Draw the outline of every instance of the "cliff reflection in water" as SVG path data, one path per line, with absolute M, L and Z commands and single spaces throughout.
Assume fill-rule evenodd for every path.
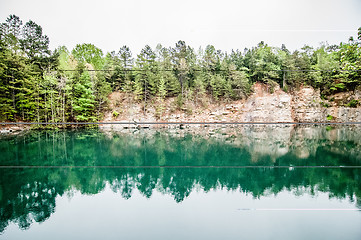
M 360 166 L 360 131 L 355 127 L 342 127 L 331 129 L 321 126 L 316 127 L 260 127 L 206 130 L 202 129 L 187 131 L 178 130 L 168 131 L 136 131 L 135 133 L 90 131 L 53 131 L 31 132 L 22 135 L 3 137 L 0 143 L 0 162 L 2 166 L 70 166 L 69 168 L 0 168 L 0 232 L 3 232 L 10 222 L 16 222 L 21 229 L 26 229 L 34 222 L 42 222 L 49 218 L 55 210 L 57 196 L 63 196 L 77 190 L 86 195 L 96 194 L 102 191 L 107 185 L 122 198 L 130 199 L 135 188 L 147 198 L 155 191 L 172 196 L 176 202 L 183 202 L 195 188 L 201 188 L 206 192 L 215 189 L 238 191 L 260 198 L 265 195 L 276 194 L 285 190 L 299 194 L 308 194 L 313 195 L 320 191 L 328 193 L 331 198 L 349 199 L 361 209 L 361 168 L 274 168 L 270 167 L 260 168 L 142 168 L 141 166 L 315 166 Z M 79 168 L 71 166 L 134 166 L 137 168 Z
M 144 130 L 138 131 L 133 129 L 123 132 L 117 132 L 93 130 L 83 131 L 49 131 L 31 132 L 17 136 L 11 136 L 0 138 L 0 165 L 15 166 L 60 166 L 176 166 L 229 166 L 300 165 L 315 166 L 344 165 L 348 166 L 361 165 L 361 128 L 357 126 L 342 126 L 335 128 L 328 126 L 281 126 L 251 126 L 247 127 L 213 129 L 201 128 L 195 128 L 187 130 Z

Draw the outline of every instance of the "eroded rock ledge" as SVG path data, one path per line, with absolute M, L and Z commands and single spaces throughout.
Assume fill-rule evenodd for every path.
M 174 108 L 176 99 L 169 98 L 165 100 L 162 114 L 157 113 L 158 105 L 149 101 L 144 109 L 144 103 L 139 103 L 127 100 L 121 93 L 113 93 L 110 97 L 110 110 L 105 115 L 104 122 L 122 121 L 125 122 L 228 122 L 361 122 L 361 107 L 355 108 L 340 106 L 340 100 L 350 101 L 350 99 L 361 100 L 361 91 L 342 93 L 329 97 L 332 101 L 321 99 L 319 91 L 307 86 L 289 93 L 285 92 L 278 87 L 271 91 L 268 85 L 257 83 L 253 85 L 253 92 L 246 100 L 212 103 L 210 101 L 206 104 L 200 105 L 200 100 L 189 101 L 182 111 Z M 115 112 L 120 113 L 115 116 L 112 114 Z

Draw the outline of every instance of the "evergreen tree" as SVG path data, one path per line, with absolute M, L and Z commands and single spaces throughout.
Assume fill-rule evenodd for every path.
M 169 96 L 175 96 L 180 93 L 180 89 L 181 87 L 179 82 L 175 74 L 175 71 L 173 71 L 173 65 L 171 61 L 171 50 L 165 48 L 158 44 L 157 49 L 157 58 L 159 70 L 158 72 L 158 76 L 159 78 L 163 78 L 165 82 L 166 95 Z
M 186 45 L 187 44 L 183 41 L 178 41 L 176 44 L 175 48 L 171 49 L 173 66 L 180 85 L 181 87 L 181 96 L 183 99 L 184 93 L 184 89 L 189 85 L 191 65 L 192 65 L 192 60 L 194 59 L 193 54 L 193 49 Z
M 178 97 L 179 106 L 184 102 L 192 99 L 196 104 L 203 103 L 206 95 L 212 95 L 214 99 L 235 99 L 246 98 L 251 90 L 251 83 L 262 82 L 274 87 L 277 83 L 285 90 L 303 85 L 310 85 L 321 90 L 321 94 L 329 94 L 358 88 L 361 84 L 361 27 L 356 38 L 351 37 L 348 42 L 330 46 L 325 44 L 315 49 L 306 45 L 302 48 L 291 53 L 283 44 L 280 48 L 271 47 L 261 41 L 256 47 L 244 51 L 234 50 L 228 55 L 210 45 L 197 53 L 183 41 L 178 41 L 174 47 L 166 48 L 159 44 L 154 51 L 147 44 L 134 61 L 129 47 L 123 46 L 116 52 L 107 53 L 104 58 L 103 51 L 92 44 L 78 44 L 71 52 L 65 47 L 60 47 L 51 53 L 49 49 L 49 38 L 43 34 L 42 27 L 30 20 L 24 24 L 20 18 L 11 14 L 0 26 L 0 117 L 2 121 L 41 121 L 45 122 L 74 121 L 84 122 L 102 119 L 102 112 L 107 108 L 108 93 L 115 90 L 127 93 L 128 103 L 134 95 L 138 100 L 144 100 L 144 113 L 149 102 L 156 103 L 158 118 L 163 114 L 166 97 Z
M 336 76 L 342 79 L 342 83 L 349 89 L 355 89 L 356 87 L 361 85 L 361 30 L 361 26 L 358 30 L 358 35 L 357 40 L 350 36 L 348 43 L 341 43 L 340 46 L 339 51 L 335 53 L 335 57 L 339 62 L 342 72 Z
M 74 120 L 81 122 L 92 122 L 96 121 L 95 111 L 95 102 L 96 104 L 93 88 L 93 84 L 91 80 L 91 76 L 88 71 L 85 71 L 85 66 L 80 62 L 77 67 L 77 71 L 74 76 L 73 83 L 73 87 L 72 104 L 72 108 L 74 111 Z
M 136 70 L 137 70 L 135 78 L 135 93 L 138 97 L 138 99 L 142 99 L 146 101 L 151 95 L 155 95 L 157 87 L 156 84 L 155 74 L 157 70 L 157 66 L 155 60 L 156 56 L 150 46 L 146 45 L 141 51 L 136 60 Z
M 279 57 L 275 53 L 275 49 L 269 46 L 262 41 L 258 45 L 258 46 L 247 51 L 244 58 L 245 66 L 247 68 L 250 70 L 250 78 L 253 83 L 258 81 L 271 84 L 275 82 L 279 84 L 281 79 L 279 73 L 281 69 L 281 63 Z
M 19 17 L 15 15 L 10 15 L 6 20 L 6 22 L 1 24 L 1 36 L 2 40 L 4 43 L 4 47 L 6 47 L 12 51 L 12 53 L 17 54 L 20 48 L 21 33 L 22 25 L 23 24 Z
M 29 58 L 31 60 L 32 60 L 36 57 L 42 57 L 47 56 L 50 54 L 49 47 L 49 38 L 45 35 L 43 35 L 42 28 L 41 26 L 30 20 L 24 26 L 22 30 L 22 39 L 20 40 L 21 46 L 23 50 Z

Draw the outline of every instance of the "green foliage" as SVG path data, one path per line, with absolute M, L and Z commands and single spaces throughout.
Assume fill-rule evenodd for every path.
M 127 199 L 138 192 L 149 199 L 155 191 L 165 194 L 176 202 L 183 202 L 195 191 L 200 188 L 207 192 L 213 189 L 223 188 L 230 191 L 246 193 L 256 198 L 282 193 L 286 191 L 316 195 L 323 192 L 336 200 L 343 199 L 347 200 L 352 199 L 359 208 L 361 193 L 359 177 L 361 170 L 353 168 L 311 168 L 291 171 L 287 168 L 258 168 L 263 165 L 270 165 L 281 162 L 285 165 L 310 166 L 353 166 L 361 161 L 358 156 L 349 152 L 357 151 L 359 146 L 351 137 L 344 139 L 314 137 L 308 141 L 298 141 L 296 134 L 290 137 L 299 143 L 286 154 L 280 156 L 270 151 L 255 155 L 247 137 L 236 134 L 239 144 L 232 144 L 212 138 L 205 138 L 199 135 L 187 134 L 181 137 L 159 131 L 153 135 L 125 134 L 120 133 L 111 135 L 92 130 L 84 131 L 32 131 L 28 133 L 1 139 L 0 144 L 0 161 L 2 166 L 16 165 L 49 166 L 70 166 L 66 170 L 62 168 L 20 168 L 0 169 L 0 181 L 1 185 L 0 210 L 2 214 L 0 229 L 1 234 L 10 223 L 18 224 L 21 229 L 27 229 L 32 222 L 45 222 L 57 208 L 56 199 L 62 196 L 71 196 L 71 192 L 77 191 L 83 194 L 97 194 L 109 188 L 120 197 Z M 79 168 L 71 166 L 162 166 L 173 165 L 196 166 L 255 166 L 255 168 L 205 168 L 201 170 L 194 168 L 145 168 L 141 167 L 124 169 L 114 168 Z M 316 153 L 301 157 L 296 153 L 306 149 L 314 149 Z M 344 136 L 359 136 L 357 131 Z M 146 149 L 148 158 L 142 154 Z M 20 148 L 22 154 L 18 154 Z M 98 149 L 102 149 L 101 155 Z
M 329 90 L 336 91 L 340 91 L 344 90 L 346 86 L 345 85 L 344 83 L 338 83 L 333 86 L 329 88 L 331 89 Z
M 77 44 L 75 48 L 72 50 L 72 54 L 77 61 L 79 62 L 91 64 L 95 69 L 102 69 L 104 64 L 103 54 L 102 50 L 98 48 L 92 44 Z
M 281 60 L 279 56 L 275 53 L 276 49 L 269 46 L 262 41 L 258 45 L 258 46 L 247 51 L 244 58 L 245 67 L 251 70 L 250 78 L 252 82 L 260 81 L 266 83 L 270 81 L 274 81 L 280 83 L 279 69 L 281 71 Z
M 22 49 L 27 55 L 30 59 L 34 59 L 36 57 L 41 57 L 50 54 L 50 52 L 48 48 L 49 46 L 49 38 L 45 35 L 43 35 L 42 31 L 42 27 L 38 25 L 34 22 L 30 20 L 25 25 L 23 29 L 22 28 L 23 35 L 22 39 L 19 40 L 21 44 Z
M 330 131 L 334 129 L 334 127 L 332 126 L 326 126 L 326 131 Z
M 320 102 L 321 106 L 326 108 L 330 107 L 329 103 L 327 103 L 322 101 Z
M 95 98 L 93 88 L 93 82 L 91 81 L 91 77 L 88 71 L 82 71 L 84 66 L 80 64 L 78 67 L 78 74 L 75 75 L 73 80 L 74 82 L 73 89 L 72 102 L 73 116 L 76 121 L 83 122 L 88 122 L 86 121 L 92 122 L 96 121 L 95 112 L 94 113 L 95 107 Z
M 334 119 L 335 118 L 331 115 L 327 115 L 327 120 L 330 121 Z
M 159 117 L 165 108 L 164 104 L 166 97 L 176 97 L 180 109 L 186 101 L 193 100 L 195 104 L 205 104 L 206 95 L 211 95 L 215 100 L 228 99 L 246 99 L 251 91 L 251 87 L 254 82 L 261 82 L 268 84 L 271 93 L 278 84 L 285 92 L 306 84 L 320 89 L 322 95 L 351 90 L 361 85 L 361 27 L 357 38 L 350 38 L 348 43 L 342 43 L 338 46 L 322 45 L 317 49 L 307 46 L 292 53 L 283 45 L 279 48 L 270 46 L 263 42 L 250 49 L 245 49 L 244 53 L 236 50 L 228 54 L 210 45 L 196 52 L 183 41 L 178 41 L 174 47 L 166 48 L 159 44 L 154 50 L 147 44 L 134 59 L 128 46 L 121 47 L 118 52 L 113 51 L 104 55 L 101 49 L 92 44 L 78 44 L 71 51 L 62 45 L 53 52 L 49 51 L 49 39 L 43 32 L 41 26 L 30 20 L 24 24 L 20 18 L 11 14 L 5 22 L 0 24 L 0 104 L 1 110 L 0 121 L 15 120 L 52 122 L 67 121 L 94 121 L 102 118 L 102 112 L 107 108 L 109 92 L 116 90 L 127 93 L 128 98 L 134 94 L 136 99 L 144 102 L 144 112 L 149 102 L 156 103 Z M 320 103 L 327 107 L 327 103 Z
M 117 118 L 118 115 L 119 117 L 119 112 L 118 112 L 114 110 L 112 114 L 113 117 L 116 118 Z
M 176 105 L 178 109 L 182 109 L 182 108 L 184 104 L 184 100 L 182 96 L 183 95 L 178 95 L 178 96 L 176 100 Z
M 342 79 L 342 80 L 348 89 L 354 89 L 361 84 L 361 71 L 360 73 L 361 65 L 361 28 L 359 28 L 357 40 L 350 36 L 348 43 L 341 43 L 338 51 L 336 55 L 338 61 L 339 61 L 342 72 L 340 72 L 337 76 Z
M 217 74 L 216 75 L 212 75 L 210 81 L 210 86 L 212 90 L 212 96 L 216 99 L 218 99 L 220 95 L 221 96 L 224 95 L 226 90 L 226 82 L 224 78 L 221 75 Z
M 227 77 L 228 82 L 227 86 L 229 90 L 231 93 L 231 97 L 234 99 L 239 99 L 246 98 L 249 94 L 251 90 L 251 85 L 249 81 L 249 79 L 246 68 L 242 68 L 241 71 L 236 71 L 236 65 L 233 63 L 229 63 L 231 64 L 225 66 L 227 67 L 229 73 Z
M 346 106 L 348 107 L 355 108 L 359 105 L 359 100 L 356 100 L 355 99 L 351 100 Z

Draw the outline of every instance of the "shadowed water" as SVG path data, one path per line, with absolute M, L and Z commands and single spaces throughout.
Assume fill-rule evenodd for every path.
M 335 128 L 323 126 L 282 126 L 254 126 L 248 127 L 210 129 L 204 128 L 160 130 L 126 130 L 117 132 L 93 130 L 55 131 L 33 131 L 14 136 L 2 136 L 0 142 L 0 197 L 0 237 L 7 239 L 53 239 L 76 238 L 96 239 L 103 237 L 110 239 L 188 239 L 238 239 L 242 237 L 249 239 L 303 239 L 307 238 L 348 239 L 360 239 L 361 211 L 361 160 L 360 156 L 361 134 L 357 126 L 342 126 Z

